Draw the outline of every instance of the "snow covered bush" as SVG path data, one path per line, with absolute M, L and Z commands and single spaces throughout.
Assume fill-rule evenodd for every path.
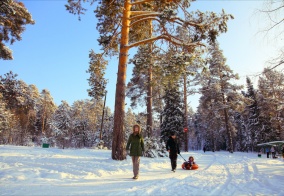
M 150 138 L 146 137 L 145 139 L 144 137 L 144 156 L 147 157 L 151 158 L 160 157 L 165 157 L 167 156 L 167 152 L 165 147 L 165 143 L 163 141 L 162 143 L 155 138 L 151 137 Z

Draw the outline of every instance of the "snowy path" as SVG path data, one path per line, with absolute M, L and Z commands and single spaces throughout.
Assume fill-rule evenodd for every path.
M 160 158 L 152 159 L 142 157 L 140 165 L 140 177 L 137 181 L 132 179 L 132 164 L 130 158 L 124 161 L 115 161 L 110 158 L 112 152 L 87 149 L 74 150 L 68 149 L 64 150 L 51 148 L 49 149 L 22 147 L 6 146 L 0 146 L 0 195 L 185 195 L 284 195 L 284 163 L 282 159 L 268 159 L 264 157 L 258 158 L 256 154 L 248 153 L 208 152 L 204 153 L 200 151 L 188 152 L 183 152 L 182 156 L 187 159 L 190 155 L 194 156 L 196 161 L 199 166 L 198 170 L 190 171 L 180 169 L 184 159 L 178 157 L 178 170 L 174 173 L 170 171 L 170 162 L 169 158 Z

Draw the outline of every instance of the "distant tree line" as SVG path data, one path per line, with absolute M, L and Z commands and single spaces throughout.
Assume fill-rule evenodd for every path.
M 88 148 L 90 147 L 110 149 L 112 144 L 113 124 L 113 114 L 108 106 L 105 109 L 103 126 L 102 127 L 103 101 L 91 100 L 86 99 L 76 101 L 70 106 L 66 101 L 62 101 L 59 107 L 55 104 L 50 92 L 46 89 L 39 92 L 35 85 L 28 85 L 23 81 L 17 79 L 17 75 L 11 71 L 0 77 L 0 145 L 3 144 L 30 146 L 40 146 L 45 143 L 50 144 L 51 147 L 63 148 Z M 145 138 L 145 156 L 149 157 L 166 156 L 164 146 L 159 139 L 148 138 L 144 132 Z M 134 114 L 130 108 L 126 111 L 125 125 L 126 135 L 125 142 L 132 131 L 132 125 L 139 123 L 145 131 L 145 113 Z
M 35 85 L 28 85 L 23 81 L 17 79 L 17 74 L 10 72 L 0 77 L 0 144 L 29 145 L 40 145 L 46 143 L 62 148 L 70 147 L 74 148 L 91 147 L 99 143 L 99 139 L 103 106 L 101 101 L 82 100 L 75 101 L 71 107 L 66 101 L 62 101 L 58 107 L 55 103 L 49 91 L 45 89 L 39 92 Z M 104 128 L 102 131 L 104 141 L 106 147 L 110 147 L 113 118 L 109 108 L 106 107 Z

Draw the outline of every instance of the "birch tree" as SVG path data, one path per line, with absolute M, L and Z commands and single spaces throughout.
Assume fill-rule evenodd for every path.
M 268 1 L 264 1 L 263 6 L 262 8 L 257 10 L 261 17 L 260 19 L 261 23 L 260 22 L 261 26 L 260 33 L 262 33 L 267 37 L 272 37 L 270 38 L 269 42 L 273 41 L 282 43 L 284 32 L 284 20 L 283 16 L 284 8 L 284 1 L 282 0 L 266 0 Z M 280 66 L 283 66 L 284 62 L 284 51 L 283 44 L 281 44 L 279 50 L 279 54 L 268 62 L 269 64 L 269 69 L 266 69 L 266 71 L 274 69 Z

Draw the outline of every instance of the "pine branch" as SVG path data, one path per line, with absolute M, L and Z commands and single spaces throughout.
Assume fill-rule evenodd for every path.
M 178 38 L 168 35 L 163 34 L 163 35 L 158 36 L 154 37 L 144 40 L 137 42 L 134 43 L 127 46 L 125 46 L 130 48 L 135 47 L 140 45 L 149 43 L 159 40 L 164 39 L 162 40 L 166 40 L 176 45 L 182 46 L 189 47 L 204 46 L 205 48 L 205 45 L 199 42 L 194 43 L 190 43 L 186 44 L 182 43 Z
M 134 20 L 138 19 L 142 17 L 142 18 L 145 17 L 156 17 L 160 15 L 160 13 L 156 12 L 150 12 L 152 11 L 147 12 L 143 11 L 139 12 L 141 11 L 137 11 L 137 13 L 132 11 L 131 10 L 131 14 L 136 16 L 130 18 L 130 20 Z M 142 13 L 144 14 L 141 14 Z
M 136 5 L 142 4 L 145 3 L 154 1 L 152 0 L 143 0 L 145 1 L 140 1 L 129 3 L 131 6 Z

